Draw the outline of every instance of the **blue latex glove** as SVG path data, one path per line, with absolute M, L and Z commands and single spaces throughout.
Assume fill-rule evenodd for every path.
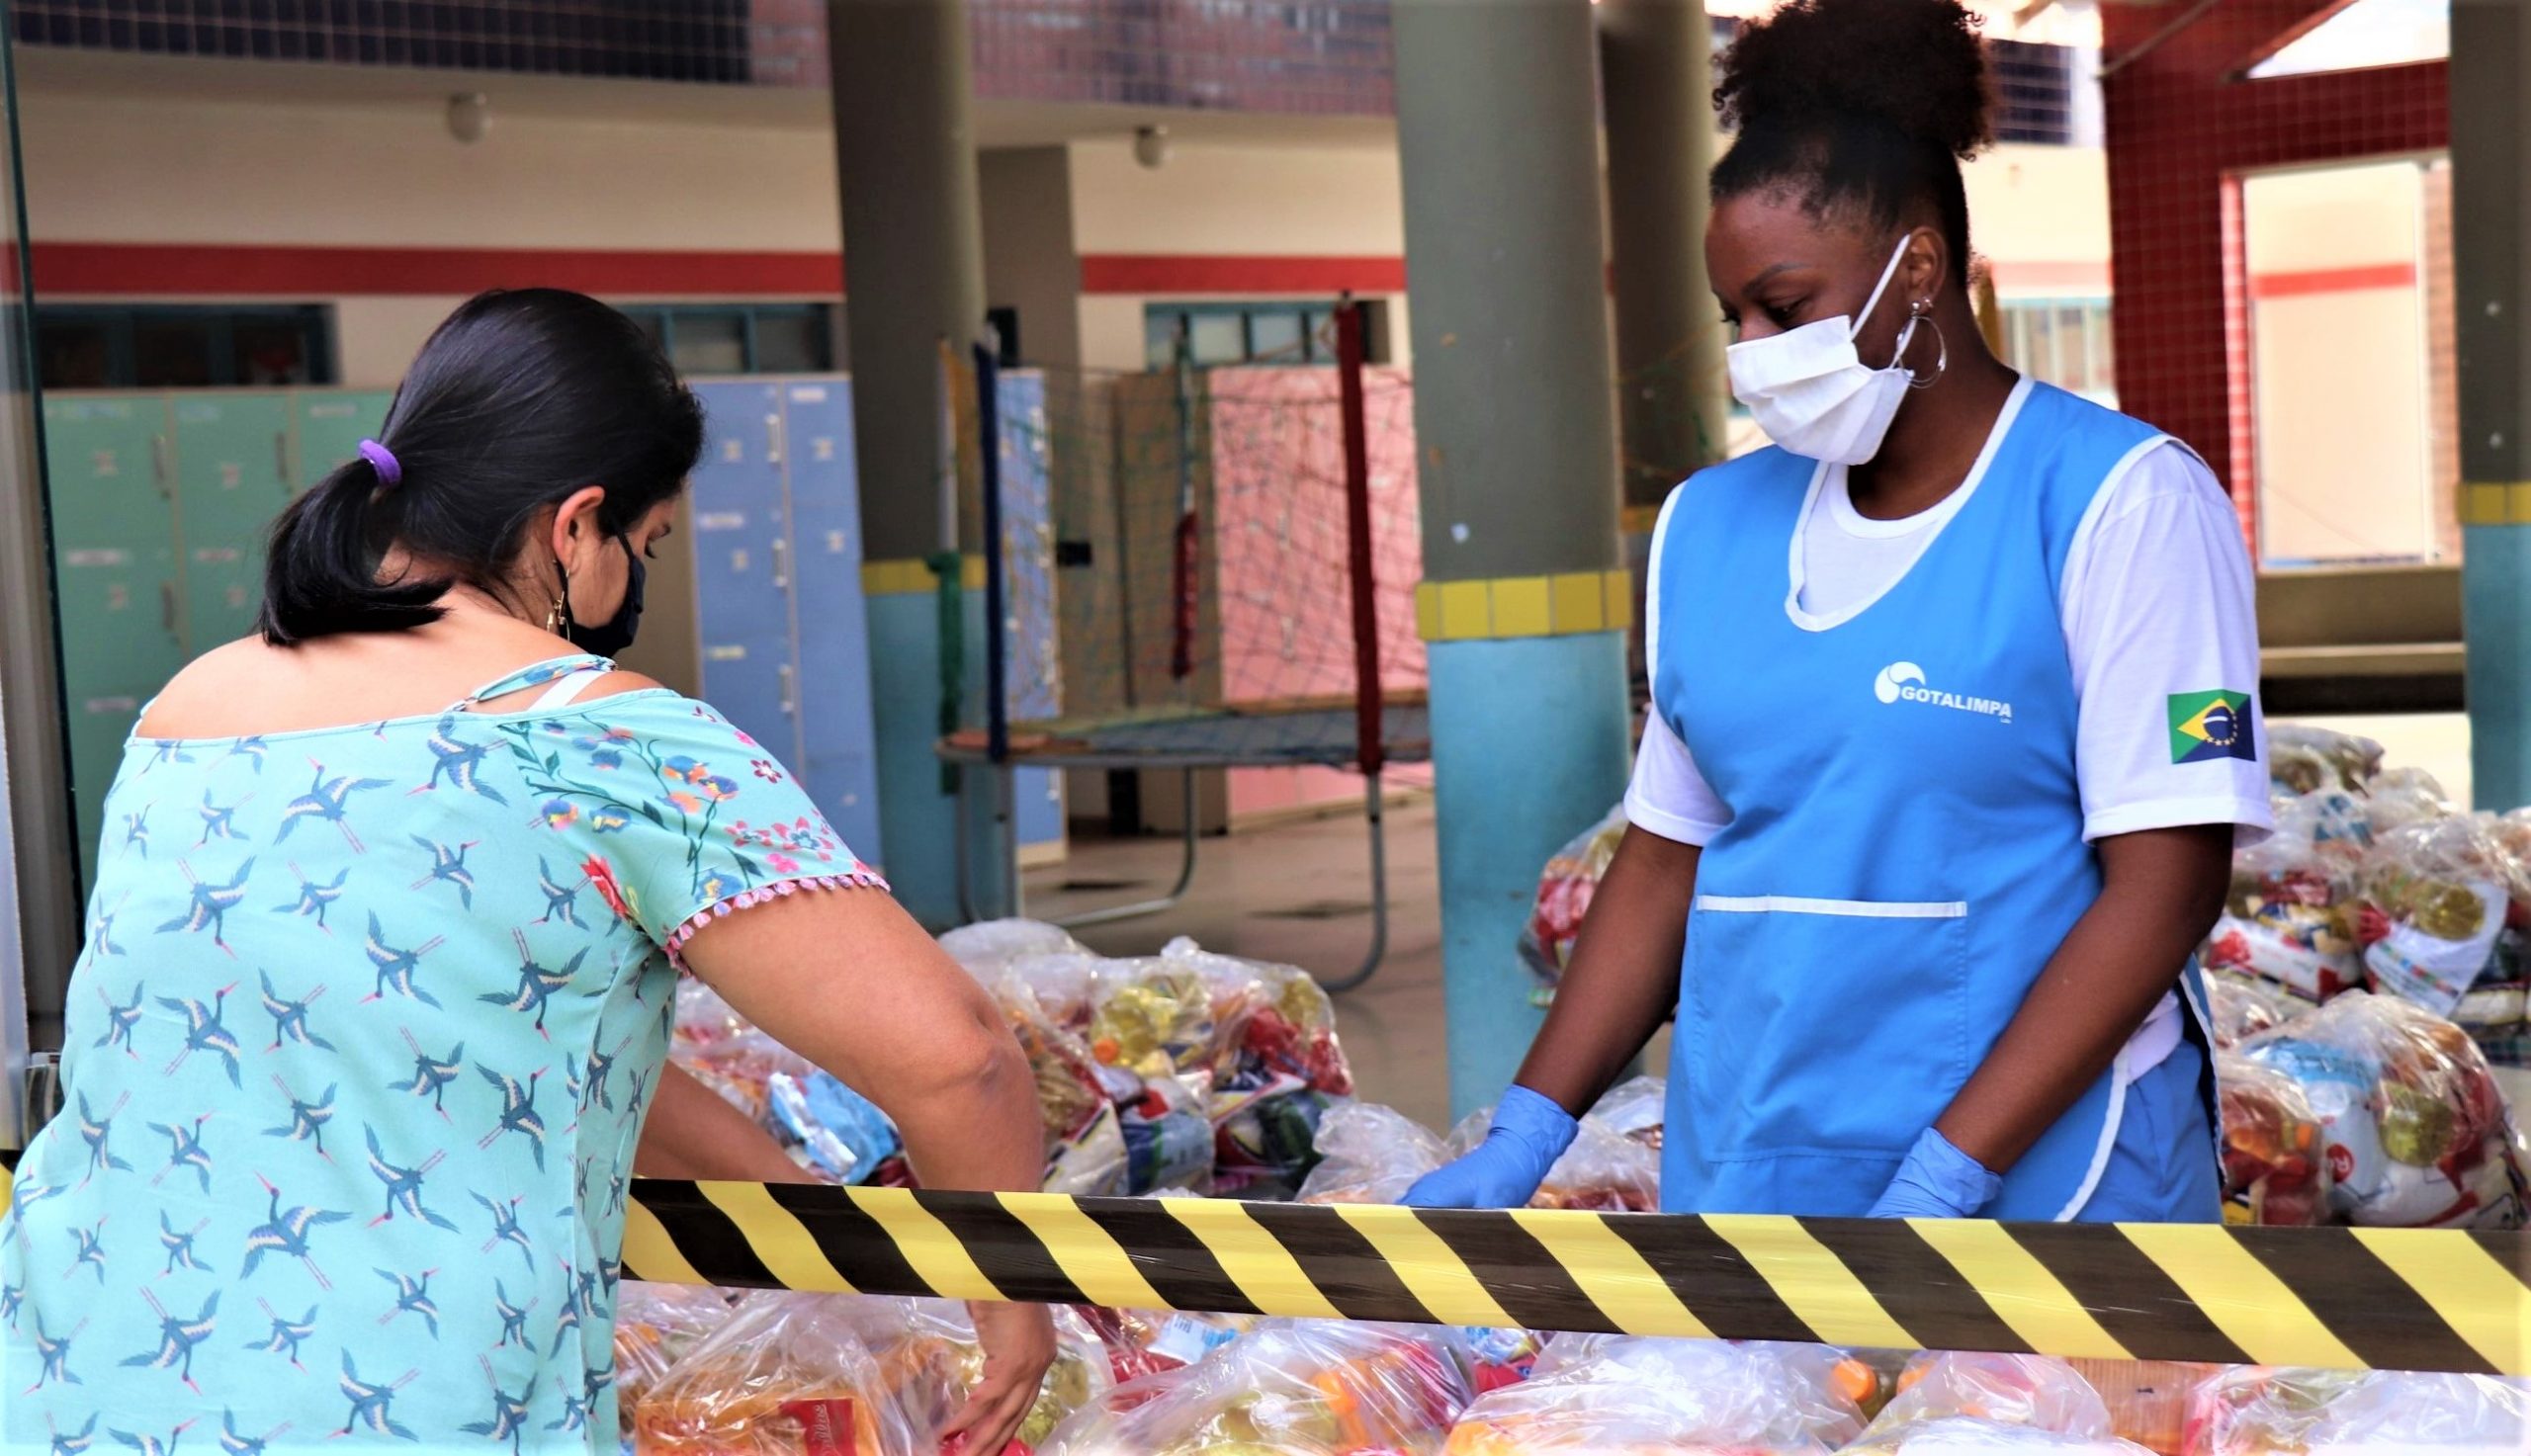
M 1999 1193 L 2002 1179 L 1954 1145 L 1935 1128 L 1926 1128 L 1883 1192 L 1867 1214 L 1873 1218 L 1968 1218 Z
M 1554 1163 L 1576 1137 L 1578 1121 L 1554 1101 L 1517 1083 L 1507 1090 L 1493 1117 L 1487 1137 L 1478 1149 L 1419 1179 L 1407 1192 L 1403 1201 L 1407 1206 L 1433 1208 L 1519 1208 L 1527 1205 Z

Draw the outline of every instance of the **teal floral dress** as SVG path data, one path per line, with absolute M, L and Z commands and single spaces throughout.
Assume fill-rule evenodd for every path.
M 522 712 L 470 712 L 473 703 L 608 666 L 575 656 L 522 671 L 437 716 L 223 740 L 132 740 L 112 794 L 86 947 L 70 985 L 61 1115 L 32 1141 L 0 1232 L 0 1448 L 73 1456 L 87 1449 L 273 1451 L 366 1445 L 523 1454 L 617 1448 L 610 1347 L 626 1196 L 637 1135 L 666 1053 L 679 949 L 711 917 L 782 893 L 879 883 L 836 839 L 780 763 L 704 705 L 660 689 Z

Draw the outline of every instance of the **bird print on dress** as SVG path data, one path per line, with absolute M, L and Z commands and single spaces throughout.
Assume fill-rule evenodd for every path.
M 172 1146 L 167 1162 L 149 1179 L 152 1186 L 158 1186 L 170 1173 L 189 1166 L 196 1172 L 202 1192 L 209 1194 L 213 1167 L 212 1159 L 201 1139 L 202 1129 L 214 1114 L 205 1113 L 197 1117 L 191 1125 L 148 1123 L 149 1130 L 170 1139 Z
M 164 1438 L 145 1433 L 137 1434 L 110 1428 L 109 1432 L 116 1441 L 136 1451 L 142 1456 L 174 1456 L 180 1436 L 198 1422 L 199 1417 L 194 1417 L 174 1426 Z
M 393 988 L 395 992 L 434 1009 L 441 1009 L 441 1004 L 436 997 L 414 984 L 420 959 L 443 944 L 446 937 L 434 936 L 417 947 L 407 950 L 394 949 L 386 942 L 384 929 L 377 912 L 370 913 L 365 951 L 377 974 L 377 988 L 361 1002 L 367 1004 L 380 1000 Z
M 190 1230 L 179 1232 L 173 1226 L 168 1214 L 163 1209 L 160 1214 L 161 1229 L 160 1242 L 167 1250 L 166 1264 L 158 1277 L 162 1279 L 171 1276 L 180 1268 L 190 1271 L 204 1271 L 209 1267 L 199 1260 L 194 1250 L 195 1242 L 212 1221 L 207 1218 L 200 1221 Z
M 207 1007 L 200 1000 L 163 996 L 157 998 L 161 1005 L 186 1016 L 187 1032 L 183 1046 L 164 1071 L 163 1075 L 173 1076 L 194 1053 L 200 1051 L 213 1053 L 220 1059 L 232 1087 L 241 1087 L 238 1041 L 224 1025 L 224 998 L 235 989 L 236 982 L 215 990 L 213 1003 Z
M 305 1101 L 299 1098 L 277 1072 L 272 1079 L 289 1104 L 289 1121 L 286 1125 L 263 1130 L 263 1136 L 309 1143 L 319 1157 L 330 1164 L 332 1160 L 322 1145 L 323 1128 L 332 1118 L 338 1084 L 329 1082 L 322 1096 L 313 1101 Z
M 351 1351 L 346 1347 L 342 1353 L 342 1374 L 338 1387 L 350 1403 L 350 1413 L 343 1427 L 332 1433 L 334 1437 L 350 1435 L 357 1427 L 410 1441 L 419 1440 L 414 1432 L 392 1417 L 392 1403 L 395 1393 L 420 1375 L 419 1369 L 409 1369 L 401 1376 L 387 1384 L 369 1384 L 359 1378 Z
M 632 1154 L 674 1015 L 662 939 L 731 900 L 787 880 L 842 881 L 861 874 L 790 780 L 722 771 L 764 755 L 691 701 L 654 693 L 606 709 L 402 718 L 361 728 L 137 747 L 112 799 L 67 1017 L 62 1115 L 36 1138 L 0 1235 L 0 1448 L 58 1456 L 136 1451 L 246 1456 L 345 1442 L 513 1456 L 572 1456 L 616 1419 L 606 1360 Z
M 179 859 L 178 869 L 192 887 L 191 900 L 186 912 L 169 920 L 158 927 L 160 934 L 179 933 L 197 934 L 210 929 L 214 945 L 233 959 L 235 953 L 224 940 L 224 915 L 246 897 L 245 885 L 255 861 L 250 856 L 226 884 L 207 884 L 199 878 L 187 860 Z
M 329 907 L 345 895 L 350 874 L 349 868 L 338 873 L 331 882 L 320 883 L 305 875 L 294 860 L 288 867 L 299 884 L 299 899 L 272 906 L 275 913 L 314 918 L 319 929 L 331 934 L 326 918 Z
M 535 1106 L 537 1083 L 549 1069 L 541 1069 L 529 1073 L 524 1084 L 517 1079 L 479 1063 L 477 1069 L 480 1074 L 501 1094 L 503 1103 L 496 1126 L 479 1141 L 478 1148 L 488 1148 L 505 1134 L 518 1133 L 529 1141 L 536 1166 L 541 1171 L 544 1166 L 544 1148 L 547 1129 Z
M 120 1362 L 124 1367 L 176 1370 L 184 1384 L 198 1396 L 203 1393 L 191 1374 L 194 1349 L 210 1339 L 215 1330 L 218 1292 L 215 1290 L 206 1298 L 200 1314 L 189 1320 L 169 1315 L 154 1293 L 144 1288 L 140 1293 L 160 1323 L 158 1348 L 129 1357 Z
M 524 1262 L 532 1274 L 534 1265 L 533 1248 L 528 1235 L 517 1217 L 517 1205 L 524 1200 L 522 1196 L 514 1196 L 505 1203 L 496 1203 L 479 1192 L 470 1194 L 492 1217 L 493 1235 L 484 1241 L 479 1251 L 489 1255 L 498 1243 L 509 1242 L 520 1250 Z
M 223 1408 L 219 1442 L 225 1456 L 263 1456 L 270 1442 L 289 1430 L 294 1422 L 284 1421 L 260 1437 L 247 1437 L 236 1430 L 232 1413 Z
M 411 839 L 433 858 L 429 870 L 408 888 L 416 893 L 435 884 L 447 884 L 457 889 L 462 907 L 471 910 L 476 884 L 466 864 L 466 854 L 481 842 L 471 840 L 453 846 L 441 844 L 416 834 Z
M 419 1315 L 434 1340 L 439 1336 L 439 1312 L 429 1295 L 429 1281 L 439 1272 L 436 1268 L 424 1270 L 418 1275 L 408 1276 L 381 1268 L 374 1272 L 396 1288 L 394 1307 L 378 1319 L 378 1325 L 386 1326 L 407 1313 Z
M 525 1015 L 532 1013 L 532 1025 L 541 1038 L 551 1041 L 546 1024 L 551 997 L 570 985 L 587 954 L 585 946 L 561 968 L 549 970 L 536 962 L 523 932 L 512 931 L 522 963 L 519 971 L 520 983 L 516 991 L 508 993 L 494 992 L 480 994 L 477 1000 Z
M 368 1166 L 385 1188 L 385 1211 L 366 1226 L 374 1229 L 393 1220 L 400 1213 L 446 1231 L 455 1232 L 458 1226 L 422 1204 L 421 1193 L 424 1176 L 446 1158 L 446 1151 L 436 1151 L 417 1166 L 398 1166 L 388 1161 L 375 1127 L 366 1128 L 369 1156 Z
M 312 1031 L 308 1024 L 309 1008 L 328 989 L 325 984 L 318 984 L 303 997 L 294 1000 L 284 996 L 277 990 L 270 973 L 260 972 L 262 1009 L 274 1020 L 274 1041 L 264 1049 L 266 1056 L 278 1051 L 286 1044 L 309 1046 L 328 1052 L 336 1050 L 332 1044 Z
M 331 1282 L 313 1258 L 311 1242 L 315 1229 L 350 1219 L 349 1213 L 298 1205 L 284 1209 L 280 1189 L 260 1174 L 256 1175 L 269 1197 L 267 1221 L 249 1232 L 240 1279 L 252 1278 L 267 1254 L 298 1259 L 320 1289 L 331 1290 Z
M 138 1055 L 133 1045 L 133 1032 L 143 1017 L 144 988 L 135 984 L 130 1004 L 120 1005 L 113 1001 L 101 985 L 97 988 L 97 996 L 107 1007 L 107 1030 L 94 1043 L 95 1049 L 119 1048 L 136 1061 Z
M 248 1342 L 245 1348 L 251 1351 L 283 1354 L 293 1367 L 307 1373 L 299 1358 L 299 1347 L 314 1334 L 319 1309 L 313 1305 L 300 1321 L 289 1321 L 280 1316 L 268 1301 L 258 1298 L 258 1307 L 271 1323 L 271 1331 L 265 1338 Z
M 513 1456 L 519 1456 L 522 1436 L 528 1425 L 529 1401 L 526 1394 L 511 1396 L 502 1390 L 488 1357 L 478 1356 L 483 1372 L 491 1385 L 492 1413 L 486 1420 L 466 1423 L 459 1428 L 468 1433 L 487 1437 L 494 1442 L 506 1440 L 511 1444 Z
M 406 1092 L 418 1097 L 428 1096 L 432 1101 L 434 1110 L 445 1120 L 450 1120 L 444 1105 L 445 1089 L 461 1075 L 464 1064 L 464 1043 L 459 1043 L 446 1059 L 434 1059 L 424 1052 L 409 1030 L 399 1028 L 403 1040 L 415 1056 L 414 1073 L 408 1081 L 389 1084 L 389 1089 Z
M 319 821 L 333 824 L 356 855 L 365 853 L 367 849 L 347 817 L 352 795 L 391 787 L 390 779 L 336 775 L 329 779 L 325 765 L 310 759 L 314 772 L 308 792 L 291 801 L 284 810 L 281 825 L 274 838 L 274 844 L 286 843 L 301 822 Z

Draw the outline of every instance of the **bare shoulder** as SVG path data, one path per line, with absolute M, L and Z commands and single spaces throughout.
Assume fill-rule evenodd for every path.
M 216 711 L 238 700 L 241 694 L 269 695 L 278 675 L 295 674 L 301 666 L 288 649 L 275 647 L 256 638 L 236 640 L 206 653 L 184 666 L 156 697 L 138 730 L 145 736 L 186 735 L 194 730 L 187 725 L 202 716 L 221 716 Z M 167 724 L 175 727 L 172 734 L 166 730 Z

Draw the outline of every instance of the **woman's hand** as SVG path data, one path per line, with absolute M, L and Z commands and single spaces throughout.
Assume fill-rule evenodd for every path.
M 1043 1378 L 1057 1352 L 1051 1311 L 1039 1305 L 975 1302 L 968 1308 L 985 1355 L 984 1375 L 960 1412 L 940 1432 L 940 1449 L 949 1456 L 1001 1456 L 1038 1399 Z

